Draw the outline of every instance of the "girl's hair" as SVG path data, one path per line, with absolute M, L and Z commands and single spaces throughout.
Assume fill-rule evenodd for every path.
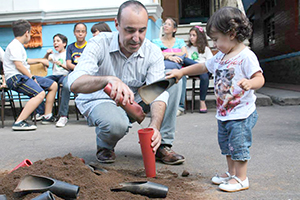
M 177 29 L 178 25 L 177 23 L 173 18 L 169 17 L 168 18 L 167 17 L 165 21 L 169 19 L 173 24 L 173 27 Z M 172 33 L 172 37 L 175 37 L 176 31 Z
M 91 32 L 94 33 L 97 31 L 102 32 L 111 32 L 111 30 L 109 26 L 104 22 L 100 22 L 95 24 L 94 24 L 91 29 Z
M 223 7 L 213 14 L 208 21 L 206 29 L 209 36 L 215 32 L 220 32 L 223 34 L 235 33 L 236 34 L 235 38 L 239 41 L 237 42 L 243 42 L 243 41 L 251 36 L 252 32 L 251 24 L 248 19 L 238 8 L 230 7 Z
M 87 28 L 86 24 L 82 22 L 79 22 L 75 24 L 74 27 L 73 31 L 74 33 L 77 26 L 78 25 L 82 24 L 83 26 L 84 24 L 86 31 L 87 29 Z
M 59 33 L 53 36 L 53 41 L 56 36 L 60 38 L 62 41 L 62 42 L 66 44 L 64 47 L 65 49 L 68 43 L 68 40 L 66 36 L 62 34 Z
M 26 32 L 27 31 L 28 31 L 30 35 L 31 27 L 30 23 L 26 20 L 20 19 L 21 20 L 14 21 L 12 24 L 13 33 L 15 37 L 19 37 L 24 35 Z
M 195 26 L 191 28 L 189 32 L 190 33 L 191 31 L 195 31 L 197 36 L 196 43 L 194 45 L 196 46 L 199 53 L 205 53 L 205 47 L 208 46 L 208 43 L 206 35 L 202 27 L 196 26 Z M 189 39 L 188 47 L 194 46 L 193 45 Z

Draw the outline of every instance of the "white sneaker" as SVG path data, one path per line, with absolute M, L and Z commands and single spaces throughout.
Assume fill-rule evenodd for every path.
M 234 179 L 239 183 L 233 184 L 228 183 L 230 182 L 225 182 L 219 185 L 219 189 L 227 192 L 235 192 L 248 189 L 249 187 L 249 182 L 248 177 L 243 181 L 241 181 L 238 177 L 234 176 L 230 177 Z
M 178 109 L 176 115 L 176 117 L 180 116 L 184 114 L 184 111 L 182 111 Z
M 231 179 L 231 176 L 229 172 L 225 172 L 225 173 L 228 177 L 225 178 L 221 177 L 217 174 L 211 179 L 212 183 L 216 184 L 217 185 L 222 184 L 220 183 L 225 182 Z
M 41 115 L 37 113 L 35 116 L 36 117 L 36 121 L 41 121 L 43 119 L 43 115 Z M 34 117 L 32 117 L 32 121 L 34 121 Z
M 56 124 L 56 127 L 64 127 L 67 123 L 68 122 L 68 118 L 66 117 L 60 117 Z

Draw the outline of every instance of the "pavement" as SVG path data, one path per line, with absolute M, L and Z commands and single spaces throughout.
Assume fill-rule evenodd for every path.
M 288 105 L 282 106 L 272 101 L 270 105 L 258 105 L 257 110 L 259 117 L 258 121 L 253 130 L 253 144 L 250 150 L 251 158 L 248 165 L 248 175 L 250 182 L 250 189 L 235 193 L 227 193 L 219 191 L 216 186 L 211 184 L 210 179 L 217 172 L 222 173 L 226 171 L 226 164 L 225 157 L 221 155 L 217 141 L 217 122 L 215 118 L 215 108 L 209 108 L 207 114 L 192 113 L 189 111 L 185 114 L 177 118 L 176 138 L 173 145 L 175 151 L 185 156 L 186 160 L 184 164 L 175 166 L 167 165 L 157 162 L 157 171 L 169 170 L 180 175 L 185 170 L 189 171 L 191 177 L 202 177 L 194 183 L 205 189 L 203 191 L 214 199 L 272 199 L 295 200 L 300 199 L 299 175 L 300 157 L 300 134 L 299 105 Z M 75 114 L 71 114 L 69 122 L 65 128 L 57 128 L 53 125 L 43 125 L 39 123 L 37 131 L 21 132 L 15 132 L 10 128 L 13 122 L 12 117 L 8 116 L 5 122 L 5 127 L 0 130 L 0 159 L 0 171 L 10 170 L 26 158 L 33 162 L 59 156 L 63 156 L 71 152 L 73 156 L 81 157 L 87 162 L 96 162 L 95 154 L 96 146 L 94 127 L 88 127 L 83 117 L 76 121 Z M 147 127 L 150 119 L 146 118 L 141 125 L 135 123 L 126 136 L 117 145 L 116 149 L 117 161 L 110 165 L 117 169 L 143 169 L 143 163 L 137 135 L 138 129 Z M 268 95 L 262 94 L 265 99 L 272 100 Z M 286 90 L 285 95 L 291 91 Z

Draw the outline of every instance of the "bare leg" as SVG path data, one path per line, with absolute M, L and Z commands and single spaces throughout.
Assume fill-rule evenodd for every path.
M 227 163 L 228 167 L 228 171 L 231 176 L 234 175 L 235 175 L 235 170 L 234 161 L 232 160 L 230 155 L 227 155 L 226 158 Z M 224 173 L 225 174 L 220 175 L 220 177 L 225 178 L 229 177 L 228 176 L 228 175 Z
M 207 110 L 207 105 L 206 107 L 205 101 L 200 100 L 200 109 L 203 110 Z
M 49 88 L 48 93 L 46 97 L 45 108 L 45 115 L 53 113 L 52 112 L 52 110 L 55 99 L 56 94 L 57 90 L 57 84 L 58 83 L 54 82 L 53 83 Z
M 236 174 L 237 177 L 242 181 L 244 181 L 246 179 L 247 175 L 247 166 L 248 162 L 246 161 L 232 161 L 234 162 L 234 166 Z M 238 182 L 234 179 L 232 179 L 228 182 L 232 184 L 236 184 Z
M 41 91 L 43 92 L 40 92 L 37 96 L 33 97 L 27 102 L 22 111 L 18 117 L 16 121 L 17 122 L 19 122 L 23 120 L 26 120 L 30 114 L 34 111 L 43 100 L 45 96 L 45 91 Z

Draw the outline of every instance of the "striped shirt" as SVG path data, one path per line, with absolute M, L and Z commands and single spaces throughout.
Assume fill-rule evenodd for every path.
M 140 103 L 141 99 L 138 93 L 138 89 L 145 84 L 149 84 L 165 77 L 164 70 L 164 63 L 163 56 L 160 49 L 157 46 L 147 39 L 145 39 L 139 50 L 133 54 L 128 58 L 121 52 L 118 40 L 119 34 L 118 32 L 104 32 L 90 39 L 81 56 L 80 61 L 75 68 L 73 72 L 69 75 L 68 80 L 69 87 L 78 78 L 83 75 L 106 76 L 115 76 L 122 80 L 132 90 L 135 95 L 135 101 Z M 76 104 L 82 114 L 88 116 L 95 106 L 106 101 L 113 101 L 105 94 L 103 90 L 88 94 L 80 94 L 76 99 Z M 167 104 L 168 94 L 162 96 L 162 100 Z

